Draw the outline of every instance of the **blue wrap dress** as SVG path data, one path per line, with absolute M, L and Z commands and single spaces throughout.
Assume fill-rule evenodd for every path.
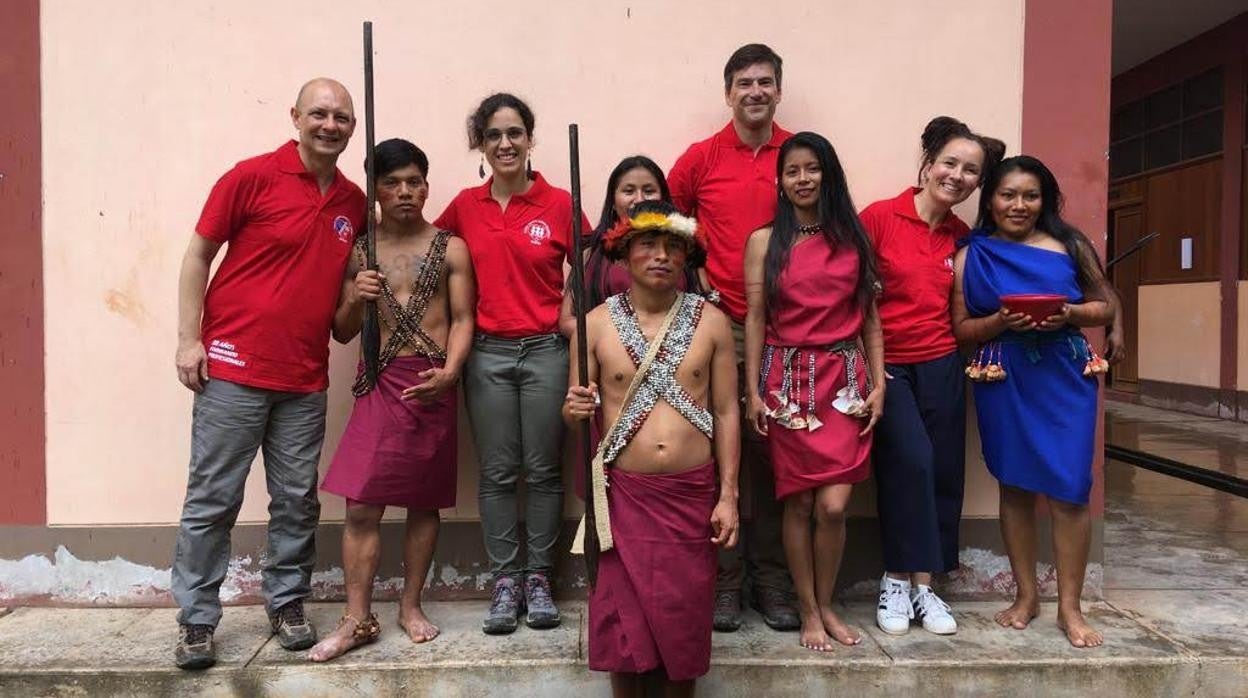
M 1079 329 L 1069 325 L 1054 331 L 1005 332 L 980 347 L 979 354 L 999 364 L 1007 371 L 1004 381 L 974 383 L 974 397 L 984 458 L 991 473 L 1004 485 L 1044 495 L 1068 503 L 1087 504 L 1092 483 L 1098 383 L 1095 376 L 1084 376 L 1084 370 L 1094 353 Z M 1083 302 L 1083 294 L 1077 282 L 1075 260 L 1066 254 L 992 237 L 986 231 L 976 230 L 964 243 L 967 249 L 963 274 L 963 293 L 970 317 L 986 317 L 999 311 L 1001 295 L 1028 293 L 1063 294 L 1071 304 Z

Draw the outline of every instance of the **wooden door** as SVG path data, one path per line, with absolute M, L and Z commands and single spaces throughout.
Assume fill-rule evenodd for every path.
M 1138 251 L 1114 266 L 1111 272 L 1111 279 L 1121 298 L 1127 358 L 1112 368 L 1109 375 L 1111 388 L 1135 392 L 1138 384 L 1138 293 L 1143 251 Z M 1128 249 L 1143 235 L 1143 207 L 1138 204 L 1114 209 L 1112 213 L 1109 241 L 1109 258 Z

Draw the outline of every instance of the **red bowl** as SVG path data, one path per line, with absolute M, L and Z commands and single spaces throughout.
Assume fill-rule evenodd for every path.
M 1065 295 L 1055 294 L 1010 294 L 1000 296 L 999 300 L 1002 306 L 1013 312 L 1021 312 L 1027 314 L 1033 321 L 1038 323 L 1050 316 L 1059 313 L 1063 305 L 1068 299 Z

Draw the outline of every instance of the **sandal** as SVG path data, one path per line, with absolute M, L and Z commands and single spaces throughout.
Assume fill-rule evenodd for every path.
M 378 639 L 381 633 L 381 626 L 375 613 L 371 613 L 362 621 L 347 613 L 345 613 L 339 621 L 338 628 L 348 622 L 356 623 L 352 634 L 352 638 L 358 646 L 372 643 Z

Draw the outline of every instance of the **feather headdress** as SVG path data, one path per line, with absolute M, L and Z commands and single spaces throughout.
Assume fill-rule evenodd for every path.
M 632 216 L 621 217 L 616 224 L 603 236 L 603 248 L 607 256 L 612 259 L 620 259 L 625 256 L 629 241 L 636 233 L 661 232 L 677 236 L 685 240 L 689 246 L 690 266 L 696 266 L 695 259 L 704 257 L 706 248 L 706 240 L 695 219 L 676 212 L 664 213 L 648 210 L 635 212 Z

